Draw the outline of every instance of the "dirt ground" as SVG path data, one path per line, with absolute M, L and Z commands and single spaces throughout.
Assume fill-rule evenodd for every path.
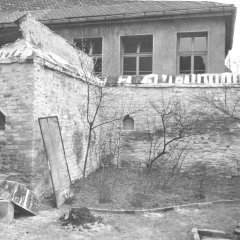
M 125 169 L 108 168 L 104 171 L 105 175 L 103 175 L 101 169 L 91 174 L 85 179 L 75 183 L 73 187 L 75 194 L 76 200 L 71 206 L 85 206 L 91 208 L 120 209 L 129 209 L 150 208 L 161 207 L 207 201 L 214 201 L 224 199 L 232 200 L 235 199 L 240 199 L 240 194 L 239 189 L 240 183 L 238 179 L 227 178 L 218 174 L 206 176 L 191 176 L 191 178 L 185 174 L 180 174 L 171 185 L 163 191 L 160 187 L 155 187 L 155 186 L 161 178 L 155 178 L 148 174 L 140 173 L 134 169 L 129 168 Z M 99 201 L 100 191 L 102 191 L 104 197 L 109 196 L 110 201 L 100 203 Z M 136 203 L 142 199 L 142 206 Z M 199 194 L 204 195 L 203 198 L 199 198 Z
M 65 206 L 59 210 L 51 208 L 40 211 L 39 216 L 29 217 L 17 217 L 12 224 L 0 224 L 0 239 L 9 240 L 15 240 L 26 239 L 31 240 L 35 239 L 48 240 L 75 239 L 80 240 L 82 239 L 87 240 L 91 239 L 95 240 L 115 240 L 126 239 L 133 240 L 135 239 L 152 240 L 156 239 L 161 240 L 191 240 L 191 231 L 193 227 L 202 228 L 208 228 L 222 230 L 231 234 L 240 220 L 240 204 L 223 204 L 199 209 L 199 208 L 186 209 L 164 213 L 151 213 L 138 215 L 112 214 L 102 214 L 92 213 L 96 216 L 102 216 L 104 225 L 96 230 L 84 230 L 84 232 L 78 232 L 62 227 L 58 219 L 61 215 L 69 209 L 69 206 Z

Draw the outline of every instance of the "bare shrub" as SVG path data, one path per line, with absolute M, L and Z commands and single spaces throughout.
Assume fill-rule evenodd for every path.
M 150 196 L 153 192 L 155 188 L 155 184 L 156 184 L 155 180 L 152 176 L 152 175 L 147 172 L 142 172 L 140 173 L 136 183 L 131 192 L 127 195 L 126 199 L 131 206 L 141 208 L 148 199 L 150 199 Z
M 190 147 L 191 139 L 188 140 L 188 141 L 176 143 L 172 145 L 169 149 L 169 153 L 165 155 L 159 163 L 155 165 L 154 172 L 152 169 L 151 173 L 151 177 L 155 179 L 155 188 L 163 190 L 169 188 L 174 185 L 179 178 L 180 174 L 183 170 L 183 164 L 191 149 Z
M 150 171 L 154 164 L 165 165 L 173 166 L 171 172 L 173 173 L 182 166 L 182 157 L 189 144 L 191 137 L 196 135 L 202 133 L 199 122 L 200 122 L 200 115 L 189 110 L 185 107 L 183 103 L 178 99 L 172 99 L 174 98 L 166 100 L 161 98 L 159 102 L 150 102 L 150 106 L 151 105 L 156 115 L 156 120 L 152 123 L 148 123 L 149 127 L 150 141 L 149 151 L 149 155 L 147 165 L 148 170 Z M 187 144 L 184 148 L 181 143 L 187 140 Z
M 196 112 L 194 112 L 185 106 L 183 102 L 174 97 L 166 98 L 162 97 L 159 101 L 151 102 L 150 100 L 150 105 L 155 116 L 155 118 L 149 117 L 147 115 L 147 121 L 149 137 L 148 138 L 149 146 L 148 153 L 148 157 L 146 165 L 152 179 L 155 181 L 154 186 L 158 189 L 164 190 L 172 186 L 178 179 L 183 168 L 184 161 L 189 157 L 188 155 L 192 154 L 193 149 L 191 147 L 193 137 L 204 133 L 200 123 L 203 118 Z
M 229 119 L 234 123 L 239 124 L 240 122 L 240 94 L 239 89 L 231 86 L 224 86 L 224 87 L 211 90 L 211 91 L 207 90 L 203 93 L 194 97 L 201 102 L 211 107 L 212 110 L 221 115 L 224 119 Z M 236 188 L 236 192 L 239 193 L 240 181 L 239 175 L 240 171 L 240 166 L 238 156 L 233 158 L 236 164 L 236 171 L 238 178 L 236 178 L 236 183 L 235 181 Z M 215 118 L 216 114 L 212 114 L 211 119 L 213 121 L 217 120 Z M 231 67 L 231 65 L 228 66 Z M 219 120 L 218 123 L 219 125 Z
M 188 177 L 191 179 L 193 192 L 196 199 L 198 199 L 203 200 L 207 198 L 207 196 L 211 189 L 216 183 L 218 179 L 217 174 L 216 175 L 217 170 L 213 167 L 208 164 L 210 163 L 206 163 L 199 161 L 192 165 L 188 171 L 189 173 Z
M 99 203 L 109 203 L 113 201 L 113 193 L 115 185 L 115 180 L 114 176 L 113 169 L 112 167 L 100 167 L 91 175 L 93 176 L 92 179 L 93 186 L 97 189 L 97 194 Z

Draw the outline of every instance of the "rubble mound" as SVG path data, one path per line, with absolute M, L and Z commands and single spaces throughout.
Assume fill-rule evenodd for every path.
M 59 220 L 62 222 L 62 226 L 70 226 L 68 225 L 75 227 L 81 226 L 84 228 L 89 228 L 89 224 L 100 223 L 102 222 L 102 218 L 93 216 L 88 208 L 84 207 L 80 207 L 78 208 L 73 208 L 70 210 L 68 214 L 63 214 L 65 215 L 61 216 Z

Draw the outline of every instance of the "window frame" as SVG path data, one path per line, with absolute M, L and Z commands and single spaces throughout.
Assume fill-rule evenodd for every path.
M 90 57 L 92 57 L 93 61 L 96 59 L 101 59 L 101 72 L 95 72 L 94 70 L 94 74 L 96 74 L 98 76 L 102 76 L 103 74 L 103 37 L 101 36 L 89 36 L 91 37 L 85 36 L 87 37 L 74 38 L 73 41 L 74 44 L 77 48 L 76 43 L 76 42 L 81 40 L 82 42 L 85 39 L 89 39 L 87 40 L 94 39 L 101 39 L 101 54 L 94 54 L 90 55 Z M 89 54 L 85 52 L 88 56 L 89 56 Z M 79 48 L 82 52 L 83 50 Z
M 131 57 L 137 58 L 136 59 L 136 74 L 134 74 L 131 76 L 138 75 L 147 75 L 145 74 L 140 74 L 140 58 L 143 57 L 151 57 L 152 59 L 151 63 L 152 67 L 148 74 L 152 74 L 153 72 L 153 58 L 154 42 L 154 38 L 153 34 L 142 34 L 138 35 L 132 35 L 120 36 L 120 45 L 121 71 L 120 71 L 122 75 L 132 75 L 130 74 L 124 74 L 124 58 Z M 145 36 L 150 36 L 152 39 L 152 52 L 140 52 L 140 40 L 137 46 L 137 50 L 136 53 L 124 53 L 124 38 L 129 38 L 131 37 L 136 38 L 147 37 Z
M 206 57 L 205 72 L 201 74 L 203 74 L 208 72 L 209 52 L 209 32 L 207 31 L 199 31 L 195 32 L 178 32 L 177 35 L 177 74 L 194 74 L 194 57 L 197 56 L 204 56 Z M 183 56 L 190 56 L 191 58 L 191 69 L 190 73 L 180 73 L 180 57 Z M 206 50 L 204 51 L 194 51 L 195 36 L 196 37 L 205 37 L 206 39 Z M 183 38 L 191 38 L 191 51 L 181 51 L 179 50 L 180 46 L 180 39 Z M 196 74 L 200 74 L 201 73 L 196 73 Z

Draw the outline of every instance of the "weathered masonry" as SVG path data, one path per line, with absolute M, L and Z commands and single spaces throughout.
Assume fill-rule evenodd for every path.
M 151 135 L 153 132 L 162 131 L 161 120 L 159 114 L 151 107 L 150 101 L 161 107 L 164 100 L 166 107 L 170 100 L 175 100 L 182 104 L 190 114 L 190 118 L 193 113 L 200 112 L 203 118 L 200 122 L 201 133 L 191 138 L 191 150 L 184 163 L 184 167 L 188 167 L 197 162 L 206 163 L 207 166 L 215 168 L 219 173 L 228 174 L 237 173 L 239 165 L 238 157 L 239 153 L 240 135 L 240 123 L 230 117 L 225 116 L 215 109 L 200 99 L 207 94 L 217 99 L 224 99 L 224 94 L 228 93 L 227 103 L 230 110 L 237 103 L 240 97 L 240 74 L 227 73 L 217 74 L 180 75 L 176 76 L 170 75 L 164 75 L 130 76 L 121 76 L 115 79 L 115 85 L 124 87 L 125 96 L 130 100 L 125 104 L 126 116 L 121 120 L 122 126 L 120 130 L 121 139 L 120 156 L 118 162 L 119 166 L 134 166 L 137 168 L 147 163 L 151 144 Z M 240 105 L 236 105 L 235 113 L 239 117 Z
M 76 68 L 77 62 L 71 61 L 72 65 L 68 64 L 67 59 L 69 60 L 75 54 L 74 49 L 70 49 L 64 59 L 60 56 L 55 54 L 58 49 L 50 45 L 57 41 L 62 48 L 67 51 L 68 44 L 61 38 L 53 34 L 45 27 L 33 20 L 27 19 L 23 21 L 21 26 L 26 37 L 17 41 L 2 48 L 0 54 L 1 58 L 0 71 L 0 171 L 5 174 L 9 174 L 12 179 L 27 183 L 36 194 L 41 195 L 48 190 L 51 185 L 50 177 L 38 122 L 39 117 L 58 116 L 64 141 L 65 151 L 71 179 L 74 180 L 82 176 L 83 162 L 87 130 L 84 118 L 84 113 L 86 106 L 86 82 L 87 72 L 85 71 L 85 75 L 81 75 L 84 69 Z M 35 37 L 37 33 L 39 34 L 43 33 L 44 37 L 48 36 L 48 41 L 41 43 L 41 49 L 30 43 Z M 88 170 L 93 169 L 96 164 L 89 162 Z M 42 41 L 39 36 L 35 41 Z M 90 61 L 86 55 L 85 62 Z M 52 49 L 51 53 L 47 50 L 48 47 Z
M 210 17 L 206 18 L 208 30 L 200 24 L 200 19 L 196 17 L 200 32 L 191 36 L 186 33 L 185 23 L 189 23 L 190 19 L 172 20 L 168 18 L 158 22 L 166 31 L 175 30 L 168 35 L 171 48 L 176 52 L 167 54 L 160 51 L 154 52 L 157 44 L 164 45 L 166 40 L 156 41 L 164 31 L 151 33 L 144 30 L 152 30 L 147 20 L 142 30 L 140 25 L 141 20 L 131 22 L 127 25 L 125 21 L 110 23 L 104 27 L 99 25 L 98 31 L 109 31 L 109 38 L 114 37 L 111 41 L 104 37 L 102 41 L 94 37 L 94 44 L 103 44 L 101 48 L 96 47 L 93 53 L 96 60 L 95 73 L 101 74 L 106 56 L 104 52 L 107 44 L 110 49 L 115 49 L 113 59 L 109 62 L 111 71 L 104 73 L 112 75 L 122 73 L 116 77 L 109 77 L 103 82 L 122 90 L 116 91 L 118 95 L 110 96 L 116 100 L 116 108 L 106 108 L 100 113 L 101 117 L 115 112 L 119 105 L 124 107 L 123 115 L 118 125 L 121 130 L 119 166 L 126 164 L 139 164 L 146 161 L 148 156 L 149 144 L 148 136 L 149 124 L 156 120 L 156 114 L 151 109 L 149 101 L 158 103 L 160 98 L 167 99 L 173 97 L 184 103 L 191 110 L 196 108 L 203 114 L 214 115 L 215 121 L 205 122 L 208 132 L 192 139 L 194 154 L 187 159 L 186 163 L 191 164 L 199 160 L 206 162 L 224 172 L 231 173 L 235 171 L 238 163 L 240 134 L 238 122 L 224 117 L 200 101 L 194 100 L 194 96 L 200 96 L 205 92 L 213 92 L 227 88 L 234 92 L 233 97 L 238 97 L 240 92 L 240 74 L 222 73 L 224 69 L 223 59 L 231 44 L 231 33 L 224 42 L 226 30 L 223 23 L 229 20 L 228 12 L 233 10 L 231 5 L 224 10 L 217 19 Z M 0 173 L 9 174 L 12 179 L 26 183 L 36 194 L 41 195 L 51 184 L 50 177 L 38 122 L 38 117 L 58 116 L 60 123 L 71 179 L 74 180 L 82 177 L 83 166 L 89 127 L 86 123 L 87 89 L 86 81 L 91 80 L 91 84 L 97 89 L 102 82 L 96 77 L 92 75 L 93 63 L 91 58 L 81 51 L 79 52 L 61 37 L 54 34 L 38 22 L 27 17 L 20 20 L 23 38 L 3 47 L 0 52 Z M 88 172 L 94 170 L 98 165 L 99 158 L 90 151 L 90 160 L 87 167 Z M 83 26 L 75 32 L 86 31 L 92 37 L 98 34 L 96 27 L 98 23 L 93 23 L 88 30 Z M 86 51 L 92 51 L 88 39 L 78 42 L 80 49 L 85 44 Z M 219 45 L 221 49 L 214 49 L 214 42 L 217 38 L 221 39 Z M 178 74 L 177 68 L 176 53 L 178 57 L 182 72 Z M 176 32 L 176 26 L 161 24 L 168 23 L 182 24 Z M 104 134 L 105 125 L 96 134 L 95 143 L 99 134 Z M 191 51 L 182 51 L 190 41 Z M 69 27 L 69 33 L 73 34 L 77 25 Z M 155 59 L 164 59 L 164 64 L 156 64 Z M 205 69 L 199 67 L 200 60 L 204 60 Z M 173 46 L 178 43 L 179 47 L 178 55 Z M 152 71 L 147 68 L 152 60 Z M 198 51 L 192 51 L 199 46 L 203 48 Z M 216 30 L 209 28 L 216 24 Z M 142 71 L 141 64 L 147 67 Z M 191 26 L 196 26 L 195 19 Z M 73 35 L 77 39 L 79 35 Z M 62 34 L 66 33 L 65 29 Z

